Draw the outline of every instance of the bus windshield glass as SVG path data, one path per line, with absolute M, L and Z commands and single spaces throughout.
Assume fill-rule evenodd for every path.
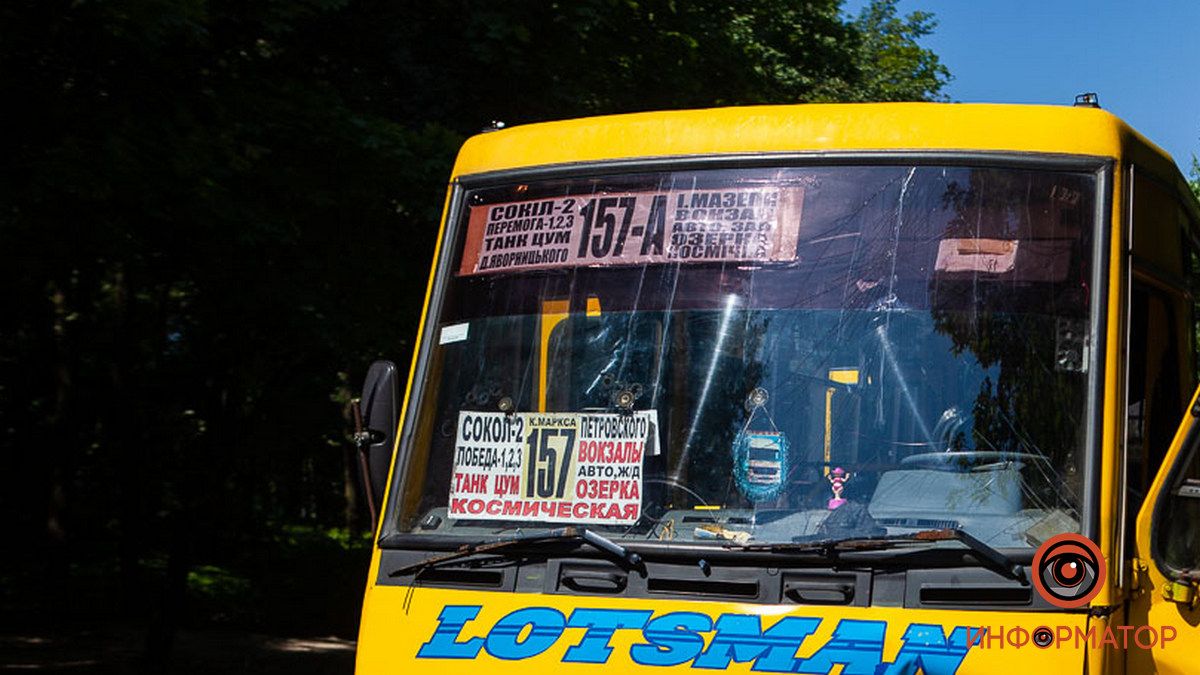
M 461 536 L 473 541 L 566 524 L 587 525 L 614 539 L 748 544 L 904 534 L 928 529 L 961 528 L 995 547 L 1034 547 L 1054 534 L 1080 530 L 1091 362 L 1089 327 L 1097 180 L 1092 173 L 1005 167 L 888 164 L 718 169 L 546 177 L 466 189 L 453 211 L 426 353 L 412 392 L 418 409 L 404 442 L 391 532 Z

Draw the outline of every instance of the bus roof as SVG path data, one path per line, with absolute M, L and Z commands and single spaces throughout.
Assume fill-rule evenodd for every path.
M 622 159 L 726 154 L 906 151 L 1022 152 L 1117 157 L 1128 155 L 1168 176 L 1179 171 L 1170 156 L 1108 111 L 1087 107 L 1032 105 L 921 103 L 873 103 L 869 104 L 812 104 L 736 107 L 623 114 L 523 125 L 473 136 L 462 146 L 453 173 L 454 177 L 527 167 Z

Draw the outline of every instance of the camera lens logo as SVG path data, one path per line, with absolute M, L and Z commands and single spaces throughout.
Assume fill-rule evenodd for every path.
M 1053 605 L 1064 608 L 1079 607 L 1088 603 L 1099 593 L 1102 581 L 1106 576 L 1106 563 L 1097 545 L 1081 534 L 1065 533 L 1053 537 L 1042 544 L 1035 553 L 1033 563 L 1035 587 L 1044 599 Z

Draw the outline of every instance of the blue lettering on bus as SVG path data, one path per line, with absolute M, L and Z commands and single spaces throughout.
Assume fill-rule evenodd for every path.
M 903 645 L 894 662 L 884 671 L 885 675 L 906 675 L 910 673 L 923 672 L 929 675 L 953 675 L 965 657 L 970 647 L 967 639 L 968 627 L 955 627 L 948 638 L 944 634 L 941 626 L 933 624 L 910 624 L 902 638 Z
M 761 627 L 760 617 L 752 615 L 723 614 L 715 624 L 715 634 L 710 645 L 693 663 L 692 668 L 726 669 L 731 661 L 744 662 L 754 661 L 753 670 L 771 672 L 792 672 L 796 661 L 793 657 L 802 642 L 817 629 L 821 620 L 813 618 L 786 617 L 764 632 Z
M 480 605 L 447 605 L 439 615 L 437 628 L 415 655 L 421 659 L 476 659 L 481 651 L 501 660 L 521 660 L 543 654 L 560 641 L 566 628 L 584 629 L 581 639 L 566 646 L 561 662 L 601 664 L 608 662 L 614 650 L 610 644 L 617 631 L 638 631 L 642 640 L 629 648 L 629 658 L 638 665 L 663 667 L 687 664 L 696 669 L 727 669 L 731 663 L 751 663 L 751 670 L 759 672 L 827 673 L 839 665 L 846 675 L 905 675 L 919 671 L 931 675 L 954 675 L 968 653 L 967 626 L 955 626 L 947 636 L 942 626 L 933 624 L 910 624 L 902 637 L 902 646 L 893 662 L 883 662 L 884 640 L 888 625 L 885 621 L 841 619 L 824 644 L 814 645 L 810 640 L 823 621 L 816 617 L 785 616 L 764 630 L 761 616 L 729 613 L 716 617 L 694 612 L 672 612 L 654 616 L 652 610 L 576 608 L 567 619 L 557 608 L 525 607 L 505 615 L 476 637 L 464 638 L 464 633 L 481 633 L 482 625 L 466 630 L 482 611 Z M 812 655 L 798 659 L 795 654 L 806 643 Z M 706 647 L 706 633 L 712 633 Z
M 483 638 L 476 637 L 460 643 L 457 639 L 466 623 L 474 619 L 480 613 L 481 605 L 472 606 L 445 606 L 439 616 L 439 624 L 428 642 L 422 645 L 417 654 L 417 658 L 466 659 L 475 659 L 484 642 Z
M 608 645 L 617 629 L 641 629 L 652 615 L 652 610 L 625 610 L 580 608 L 573 611 L 567 623 L 567 627 L 581 627 L 587 629 L 582 640 L 577 644 L 568 648 L 562 660 L 564 662 L 587 663 L 606 663 L 613 649 Z
M 812 674 L 827 674 L 835 664 L 844 664 L 841 673 L 845 675 L 873 675 L 882 660 L 886 622 L 843 619 L 839 622 L 829 640 L 814 654 L 800 663 L 797 672 Z
M 673 666 L 683 664 L 695 658 L 704 649 L 704 638 L 698 633 L 711 631 L 712 627 L 712 619 L 706 615 L 692 612 L 671 612 L 649 621 L 641 631 L 647 643 L 634 645 L 630 649 L 630 657 L 635 663 L 653 666 Z
M 561 635 L 565 626 L 565 618 L 562 613 L 555 609 L 534 607 L 515 611 L 500 619 L 488 633 L 485 644 L 485 648 L 489 654 L 495 657 L 508 660 L 516 660 L 528 658 L 542 653 L 555 643 Z M 524 639 L 520 637 L 528 625 L 529 629 Z

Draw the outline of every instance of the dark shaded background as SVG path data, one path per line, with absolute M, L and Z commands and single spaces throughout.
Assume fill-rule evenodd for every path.
M 407 366 L 450 166 L 459 143 L 494 119 L 512 124 L 601 113 L 770 102 L 937 99 L 949 74 L 916 40 L 935 26 L 928 15 L 897 16 L 894 0 L 876 0 L 854 19 L 840 14 L 840 0 L 673 1 L 269 0 L 14 0 L 0 5 L 0 82 L 4 89 L 0 141 L 0 277 L 5 299 L 0 317 L 0 499 L 8 543 L 0 571 L 0 662 L 71 672 L 348 670 L 370 546 L 347 430 L 347 404 L 372 358 L 388 357 Z

